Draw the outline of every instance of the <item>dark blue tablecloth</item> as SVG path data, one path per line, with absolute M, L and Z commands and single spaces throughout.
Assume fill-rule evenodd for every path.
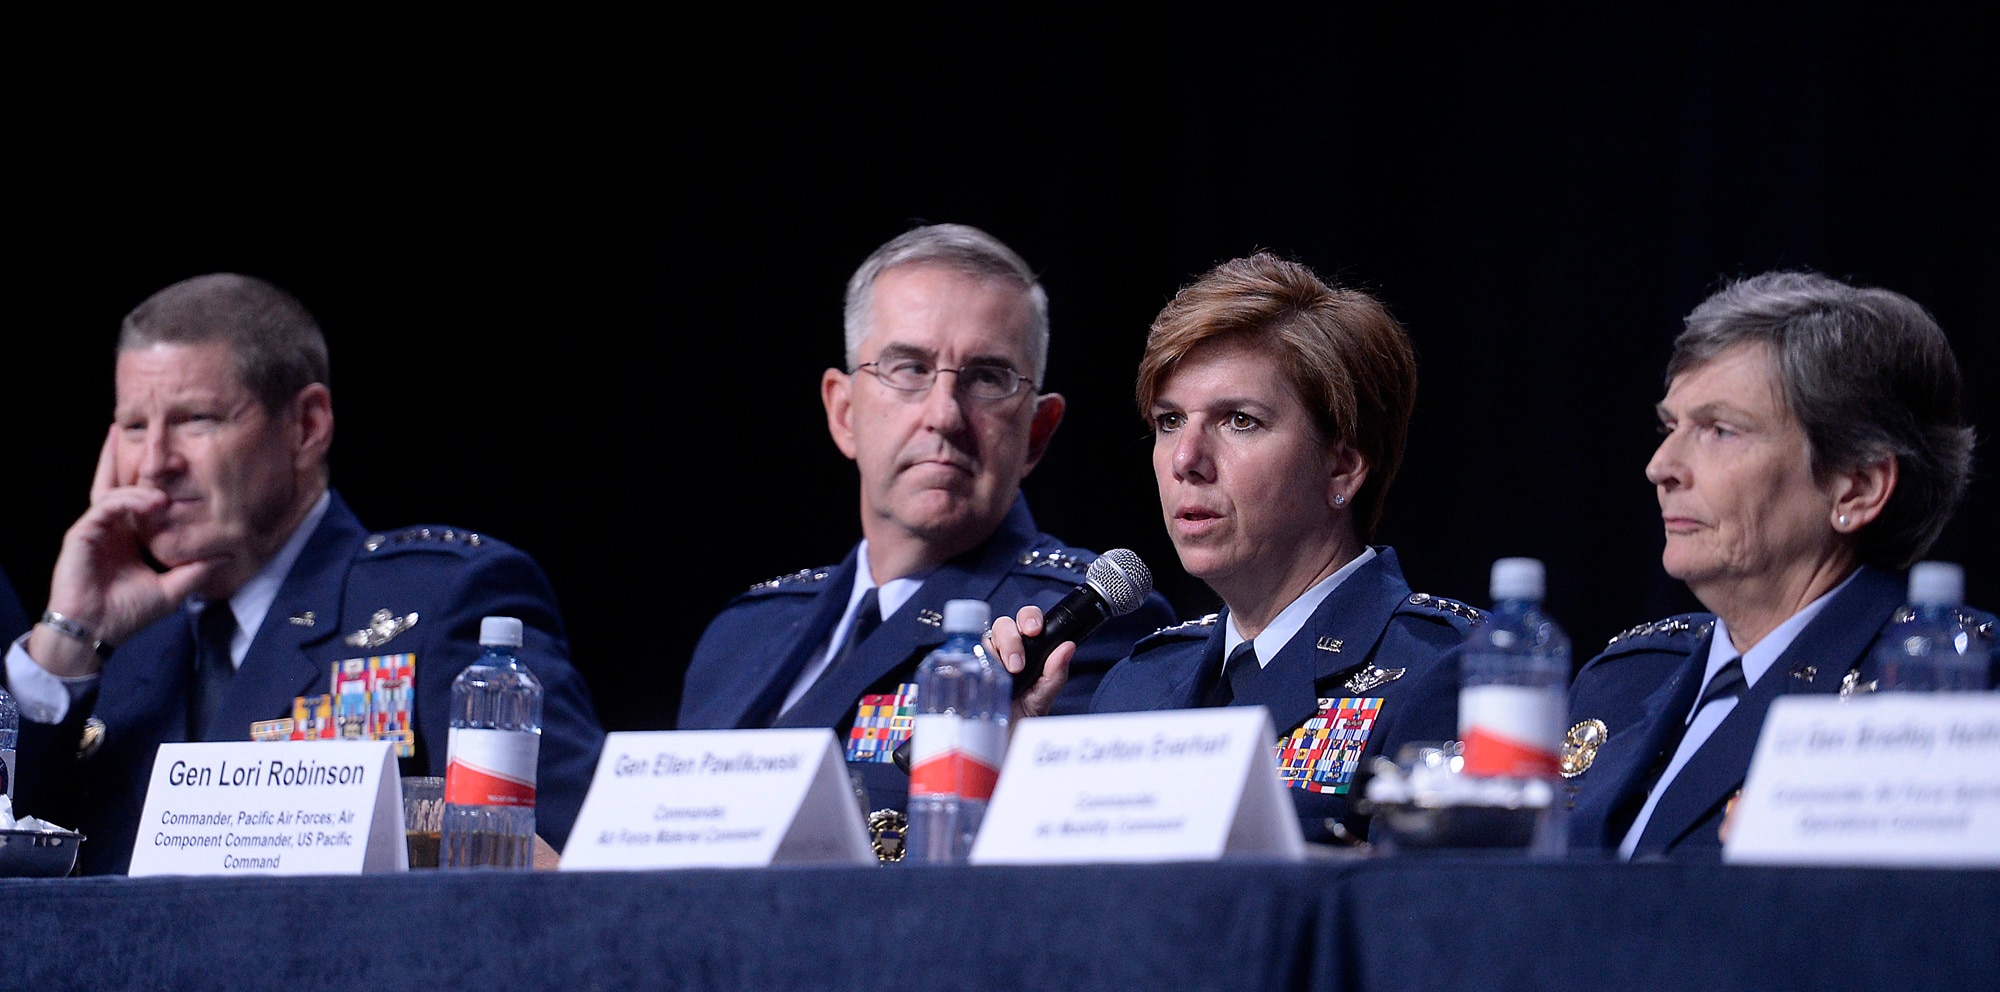
M 607 989 L 1247 989 L 1544 989 L 1583 992 L 1648 989 L 1988 989 L 2000 984 L 2000 872 L 1543 863 L 1493 858 L 1395 858 L 1300 865 L 1251 863 L 1057 868 L 848 868 L 622 873 L 425 872 L 375 877 L 0 880 L 0 897 L 13 935 L 0 945 L 0 988 L 11 989 Z

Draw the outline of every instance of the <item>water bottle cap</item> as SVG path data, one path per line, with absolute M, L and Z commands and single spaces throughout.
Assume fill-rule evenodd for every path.
M 989 605 L 984 601 L 968 599 L 948 600 L 944 610 L 943 628 L 946 633 L 983 633 L 990 616 Z
M 1545 571 L 1543 563 L 1538 559 L 1522 557 L 1496 559 L 1492 566 L 1490 584 L 1490 594 L 1493 601 L 1527 599 L 1540 601 L 1545 595 Z
M 501 646 L 520 647 L 523 642 L 523 624 L 519 619 L 511 617 L 490 616 L 482 619 L 480 631 L 480 645 L 485 646 Z
M 1909 574 L 1909 602 L 1916 605 L 1962 606 L 1964 595 L 1964 570 L 1959 564 L 1937 561 L 1927 561 L 1914 564 Z

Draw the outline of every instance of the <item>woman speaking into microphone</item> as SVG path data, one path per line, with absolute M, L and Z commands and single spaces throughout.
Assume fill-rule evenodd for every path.
M 1153 322 L 1138 373 L 1137 406 L 1152 428 L 1152 459 L 1164 521 L 1184 569 L 1216 591 L 1226 609 L 1144 638 L 1106 675 L 1091 703 L 1094 713 L 1250 704 L 1268 707 L 1289 759 L 1281 769 L 1310 840 L 1365 837 L 1365 824 L 1347 808 L 1347 795 L 1362 761 L 1412 740 L 1448 740 L 1456 734 L 1457 648 L 1477 612 L 1460 603 L 1411 592 L 1392 548 L 1368 546 L 1401 459 L 1416 394 L 1415 357 L 1408 335 L 1377 299 L 1359 291 L 1331 288 L 1301 265 L 1261 253 L 1221 264 L 1181 290 Z M 1032 607 L 993 624 L 993 648 L 1010 669 L 1020 669 L 1024 635 L 1040 636 L 1043 617 Z M 1350 732 L 1343 741 L 1310 732 L 1330 721 Z

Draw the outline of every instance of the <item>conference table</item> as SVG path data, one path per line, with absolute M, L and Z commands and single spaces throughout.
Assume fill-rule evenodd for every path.
M 1041 867 L 803 867 L 625 872 L 426 871 L 356 876 L 0 879 L 0 901 L 12 932 L 0 945 L 0 989 L 642 989 L 1299 989 L 1330 990 L 1947 989 L 2000 988 L 2000 871 L 1779 867 L 1534 860 L 1523 855 L 1462 853 L 1267 861 Z

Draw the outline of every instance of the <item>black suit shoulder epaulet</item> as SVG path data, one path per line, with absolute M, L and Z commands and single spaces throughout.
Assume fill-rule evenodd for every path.
M 814 591 L 838 569 L 838 564 L 814 568 L 808 568 L 777 576 L 751 585 L 742 595 L 749 596 L 776 593 L 808 593 Z
M 1708 633 L 1714 622 L 1714 616 L 1706 613 L 1687 613 L 1633 626 L 1611 637 L 1605 646 L 1604 652 L 1656 649 L 1676 650 L 1684 653 L 1693 649 L 1693 644 Z
M 1397 612 L 1423 615 L 1439 619 L 1458 627 L 1465 628 L 1483 623 L 1487 617 L 1482 611 L 1466 603 L 1445 597 L 1413 592 L 1399 604 Z
M 491 548 L 503 546 L 503 542 L 476 532 L 460 528 L 433 525 L 407 528 L 395 531 L 372 533 L 363 541 L 363 558 L 382 558 L 408 552 L 445 553 L 466 556 Z
M 1205 639 L 1210 636 L 1211 631 L 1220 621 L 1220 613 L 1211 613 L 1201 617 L 1161 628 L 1135 642 L 1133 649 L 1134 655 L 1150 647 L 1174 642 Z
M 1068 547 L 1056 542 L 1037 546 L 1020 554 L 1011 565 L 1013 573 L 1063 578 L 1069 581 L 1081 582 L 1087 574 L 1088 566 L 1098 557 L 1094 552 Z

